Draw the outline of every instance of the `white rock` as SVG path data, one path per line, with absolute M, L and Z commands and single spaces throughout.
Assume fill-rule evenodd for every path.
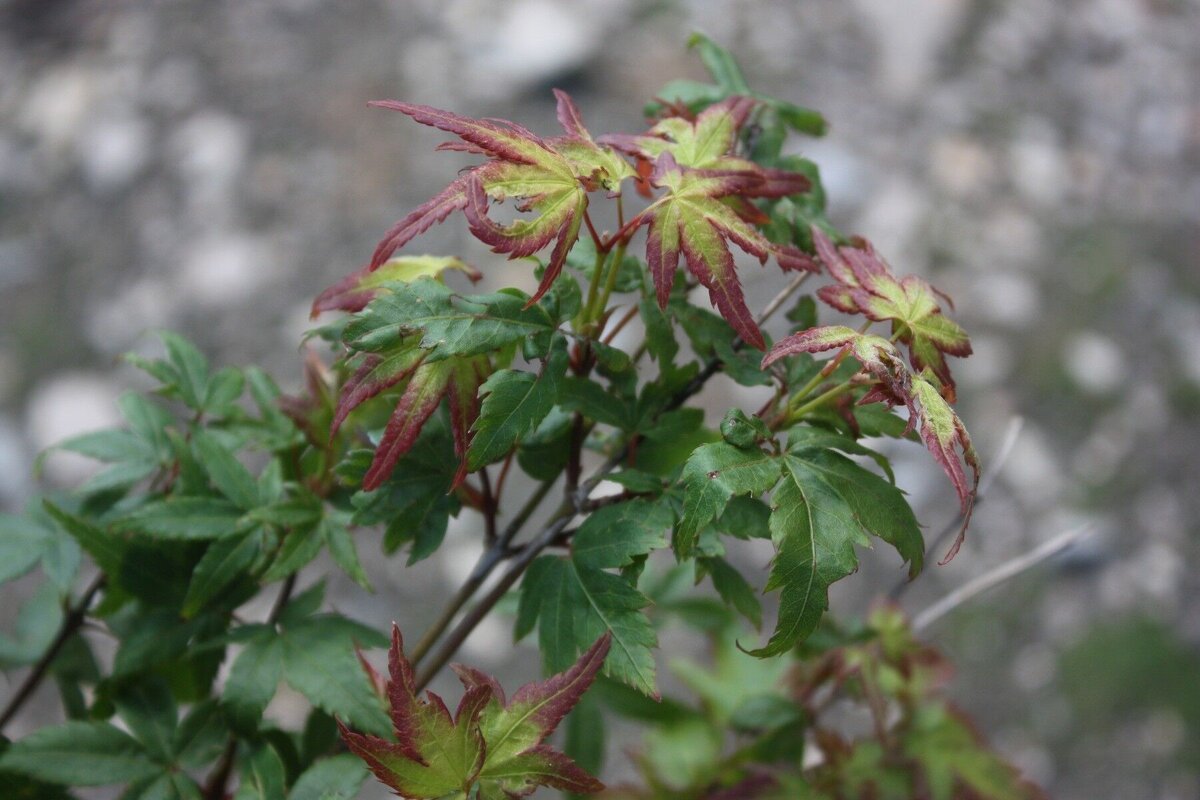
M 518 0 L 499 7 L 503 9 L 498 19 L 492 4 L 485 4 L 490 12 L 459 21 L 466 75 L 472 76 L 467 88 L 480 96 L 507 94 L 579 67 L 601 48 L 604 37 L 597 35 L 597 27 L 603 24 L 603 18 L 591 13 L 583 4 L 556 2 L 549 0 Z
M 133 180 L 143 169 L 151 156 L 152 132 L 150 124 L 137 116 L 94 121 L 86 127 L 77 141 L 76 149 L 85 180 L 94 191 L 103 192 L 118 190 Z
M 45 383 L 34 388 L 27 403 L 26 414 L 26 428 L 34 449 L 40 452 L 74 435 L 120 425 L 120 418 L 116 405 L 118 389 L 111 381 L 102 376 L 86 372 L 66 372 L 53 376 Z M 54 451 L 45 461 L 45 474 L 52 482 L 63 484 L 77 483 L 97 470 L 96 462 L 74 454 Z
M 83 125 L 96 94 L 96 80 L 92 71 L 85 64 L 67 64 L 62 66 L 45 70 L 30 87 L 25 101 L 20 110 L 19 123 L 24 130 L 37 138 L 42 146 L 55 151 L 70 144 Z
M 175 312 L 181 300 L 188 302 L 188 298 L 181 298 L 179 293 L 171 291 L 165 281 L 157 277 L 148 277 L 140 280 L 125 288 L 114 297 L 105 302 L 93 304 L 84 323 L 90 341 L 101 351 L 116 355 L 127 350 L 142 333 L 150 329 L 169 327 L 175 318 Z
M 956 197 L 976 196 L 990 187 L 996 175 L 996 163 L 990 152 L 978 141 L 969 137 L 956 135 L 943 137 L 933 144 L 930 157 L 933 178 L 943 190 Z
M 880 53 L 878 68 L 882 85 L 896 98 L 905 98 L 913 94 L 924 86 L 943 48 L 946 37 L 957 29 L 957 22 L 967 5 L 961 0 L 933 0 L 917 3 L 904 3 L 891 0 L 856 0 L 855 4 L 867 20 L 864 24 L 865 29 L 879 33 L 875 41 Z
M 218 213 L 221 219 L 228 219 L 232 213 L 231 202 L 236 180 L 244 168 L 249 144 L 249 135 L 244 124 L 232 116 L 218 111 L 208 110 L 199 113 L 188 119 L 172 134 L 168 148 L 168 160 L 178 172 L 187 193 L 188 204 L 193 212 L 210 219 Z
M 1124 383 L 1128 376 L 1125 360 L 1118 345 L 1107 337 L 1093 331 L 1085 331 L 1076 334 L 1066 341 L 1062 354 L 1064 366 L 1076 384 L 1087 393 L 1098 395 L 1107 394 L 1117 389 Z
M 1026 128 L 1012 144 L 1009 151 L 1010 171 L 1019 192 L 1033 203 L 1050 206 L 1059 203 L 1069 182 L 1069 173 L 1065 154 L 1058 140 L 1057 133 L 1046 123 L 1036 119 L 1027 124 Z
M 233 302 L 252 303 L 252 294 L 275 276 L 278 266 L 271 248 L 263 238 L 243 233 L 228 233 L 208 236 L 189 246 L 180 266 L 179 285 L 188 302 L 216 307 Z
M 962 298 L 963 315 L 985 320 L 994 324 L 1015 328 L 1026 326 L 1037 320 L 1040 313 L 1041 303 L 1035 282 L 1019 274 L 997 272 L 983 275 L 965 286 L 966 291 L 958 293 Z

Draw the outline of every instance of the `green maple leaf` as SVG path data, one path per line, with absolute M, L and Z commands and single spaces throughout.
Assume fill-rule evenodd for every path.
M 781 197 L 805 192 L 811 187 L 808 178 L 800 173 L 762 167 L 754 162 L 734 154 L 741 130 L 752 114 L 762 104 L 759 100 L 738 94 L 731 96 L 708 107 L 693 119 L 682 116 L 671 116 L 660 120 L 646 133 L 641 135 L 609 134 L 599 137 L 599 141 L 651 164 L 668 152 L 679 165 L 692 169 L 738 171 L 754 177 L 743 193 L 746 197 Z
M 354 352 L 346 362 L 353 372 L 340 391 L 332 422 L 334 433 L 355 408 L 384 391 L 404 387 L 362 486 L 368 490 L 379 487 L 416 441 L 416 437 L 444 398 L 448 399 L 456 454 L 461 465 L 452 485 L 457 486 L 467 473 L 474 426 L 480 414 L 479 389 L 492 370 L 486 354 L 533 335 L 550 335 L 557 326 L 542 306 L 529 307 L 522 294 L 504 292 L 466 299 L 436 280 L 424 275 L 412 283 L 387 282 L 377 288 L 385 290 L 352 318 L 343 331 L 344 343 Z
M 601 637 L 568 670 L 545 681 L 521 687 L 509 701 L 495 678 L 474 668 L 454 665 L 466 690 L 453 716 L 442 699 L 430 691 L 424 700 L 418 696 L 412 668 L 403 651 L 403 642 L 398 627 L 394 627 L 389 659 L 390 681 L 385 685 L 396 739 L 395 743 L 351 731 L 339 722 L 343 738 L 352 752 L 361 757 L 379 780 L 404 798 L 505 798 L 527 795 L 540 785 L 578 793 L 598 792 L 604 786 L 567 757 L 544 742 L 592 683 L 609 651 L 609 638 Z M 383 685 L 370 671 L 376 685 Z
M 547 671 L 563 669 L 598 636 L 611 635 L 612 651 L 605 665 L 605 674 L 652 696 L 657 696 L 653 648 L 658 642 L 653 626 L 643 610 L 651 602 L 625 578 L 601 568 L 612 565 L 610 558 L 625 557 L 629 551 L 621 548 L 605 549 L 586 547 L 582 559 L 542 556 L 532 563 L 522 582 L 515 635 L 520 638 L 537 626 L 539 647 Z
M 892 405 L 906 405 L 909 413 L 908 428 L 916 428 L 924 444 L 951 481 L 960 500 L 964 524 L 942 564 L 953 558 L 961 545 L 969 522 L 981 471 L 979 459 L 966 428 L 945 397 L 946 390 L 928 370 L 924 376 L 912 373 L 905 364 L 899 351 L 889 340 L 857 331 L 845 326 L 822 326 L 801 331 L 778 342 L 762 360 L 763 369 L 785 356 L 839 349 L 849 354 L 863 366 L 864 372 L 876 383 L 858 402 L 865 404 L 882 401 Z M 971 470 L 971 481 L 967 477 L 966 470 Z
M 406 345 L 405 336 L 420 334 L 416 346 L 428 351 L 425 359 L 431 361 L 456 356 L 480 355 L 539 334 L 547 334 L 557 328 L 556 322 L 542 306 L 529 306 L 527 296 L 515 290 L 464 297 L 437 281 L 421 279 L 409 284 L 392 284 L 388 293 L 379 296 L 352 318 L 343 331 L 343 341 L 351 350 L 384 355 Z
M 912 363 L 917 371 L 931 370 L 941 383 L 948 400 L 954 401 L 954 384 L 945 355 L 964 357 L 973 353 L 966 331 L 944 315 L 937 300 L 937 291 L 925 281 L 915 276 L 897 277 L 869 243 L 864 242 L 862 247 L 837 247 L 819 227 L 813 226 L 812 234 L 818 255 L 838 284 L 823 287 L 816 293 L 828 304 L 846 313 L 860 313 L 874 321 L 891 321 L 897 339 L 907 345 Z
M 740 448 L 726 442 L 717 442 L 696 447 L 685 464 L 680 479 L 684 489 L 683 513 L 675 532 L 675 551 L 681 557 L 693 554 L 700 531 L 722 513 L 733 497 L 745 495 L 759 495 L 769 490 L 779 480 L 780 468 L 778 460 L 756 447 Z
M 512 369 L 499 370 L 491 375 L 479 388 L 482 399 L 480 411 L 474 427 L 474 437 L 468 455 L 469 469 L 477 469 L 504 456 L 523 438 L 532 432 L 539 422 L 549 414 L 558 397 L 559 384 L 567 370 L 566 340 L 559 335 L 540 375 Z
M 770 528 L 777 550 L 765 590 L 781 589 L 780 610 L 776 628 L 767 645 L 750 653 L 762 657 L 783 653 L 814 631 L 828 604 L 828 587 L 857 570 L 856 545 L 869 545 L 872 534 L 893 545 L 910 566 L 910 574 L 915 574 L 922 565 L 924 545 L 918 525 L 899 488 L 842 456 L 824 448 L 801 447 L 781 457 L 783 479 L 773 493 Z
M 925 793 L 933 800 L 952 800 L 959 797 L 969 797 L 981 800 L 1028 800 L 1045 797 L 1040 791 L 1020 778 L 1015 769 L 986 747 L 964 716 L 946 706 L 929 706 L 919 710 L 903 736 L 903 747 L 906 755 L 917 764 Z

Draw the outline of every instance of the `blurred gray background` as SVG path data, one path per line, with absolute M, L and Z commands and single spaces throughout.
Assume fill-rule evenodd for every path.
M 1058 798 L 1200 798 L 1200 279 L 1200 5 L 1194 0 L 505 0 L 122 2 L 115 0 L 0 0 L 0 505 L 18 510 L 38 488 L 30 467 L 35 453 L 66 436 L 117 422 L 114 398 L 138 379 L 115 358 L 127 350 L 155 351 L 148 330 L 166 326 L 187 333 L 218 363 L 262 362 L 286 385 L 300 382 L 299 344 L 312 295 L 365 260 L 385 227 L 444 185 L 463 159 L 430 151 L 442 137 L 365 102 L 398 97 L 553 131 L 552 85 L 573 92 L 594 132 L 641 129 L 640 105 L 669 78 L 704 74 L 683 43 L 698 28 L 734 50 L 756 88 L 823 111 L 832 124 L 827 139 L 794 144 L 822 166 L 838 226 L 870 237 L 899 271 L 925 275 L 954 297 L 977 354 L 959 365 L 961 412 L 988 464 L 1019 417 L 1019 433 L 957 561 L 929 569 L 902 601 L 912 611 L 1062 531 L 1087 523 L 1096 531 L 1084 544 L 961 608 L 928 631 L 960 666 L 953 692 L 998 747 Z M 434 613 L 426 598 L 448 595 L 476 555 L 473 519 L 456 521 L 435 568 L 404 573 L 402 559 L 370 561 L 379 592 L 369 598 L 343 582 L 332 587 L 335 603 L 375 625 L 398 618 L 415 628 Z M 954 514 L 952 495 L 923 450 L 895 449 L 905 487 L 932 532 Z M 409 246 L 411 251 L 463 253 L 484 269 L 489 287 L 510 281 L 532 289 L 528 268 L 499 263 L 452 222 Z M 507 623 L 500 619 L 471 638 L 463 657 L 517 675 L 530 672 L 531 650 L 512 651 Z M 896 564 L 881 553 L 834 593 L 835 611 L 859 611 L 896 579 Z M 743 271 L 752 305 L 760 305 L 782 285 L 778 272 L 750 267 Z M 41 481 L 66 486 L 86 473 L 87 464 L 56 456 Z M 754 397 L 717 380 L 722 400 L 753 406 Z M 277 704 L 280 716 L 301 713 L 285 695 Z

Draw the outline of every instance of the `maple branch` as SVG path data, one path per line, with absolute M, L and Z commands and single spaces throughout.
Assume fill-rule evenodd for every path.
M 610 344 L 619 332 L 637 315 L 639 310 L 637 305 L 634 305 L 621 317 L 613 327 L 604 334 L 601 340 L 602 344 Z
M 1000 446 L 976 492 L 973 509 L 977 509 L 1001 474 L 1014 448 L 1017 439 L 1024 425 L 1024 417 L 1016 416 L 1009 422 Z M 961 528 L 965 515 L 960 511 L 942 528 L 927 549 L 930 553 L 940 550 L 946 539 Z M 889 600 L 897 601 L 914 582 L 906 577 L 899 580 L 888 593 Z
M 80 628 L 86 620 L 87 612 L 96 594 L 105 586 L 106 578 L 102 573 L 96 577 L 84 592 L 78 602 L 71 606 L 51 644 L 35 664 L 26 678 L 0 714 L 0 731 L 10 722 L 35 692 L 47 675 L 53 662 L 67 642 Z
M 414 667 L 420 663 L 453 622 L 460 611 L 479 589 L 498 565 L 512 554 L 509 548 L 510 543 L 546 497 L 556 481 L 551 480 L 542 482 L 506 527 L 503 532 L 491 540 L 491 545 L 480 557 L 471 574 L 443 609 L 435 621 L 431 624 L 411 651 L 409 657 Z
M 643 495 L 626 490 L 620 493 L 594 499 L 585 500 L 581 505 L 580 510 L 586 512 L 592 512 L 602 508 L 631 500 Z
M 227 794 L 226 788 L 236 760 L 238 740 L 237 735 L 231 734 L 219 760 L 206 781 L 203 790 L 203 800 L 224 800 Z M 267 624 L 274 625 L 279 619 L 291 598 L 296 584 L 298 572 L 292 572 L 284 581 L 266 620 Z
M 496 541 L 497 535 L 497 500 L 492 488 L 490 477 L 486 466 L 479 470 L 483 501 L 481 510 L 484 518 L 485 526 L 485 541 L 490 545 Z
M 525 570 L 545 548 L 553 543 L 575 515 L 569 501 L 565 501 L 552 520 L 539 535 L 516 553 L 507 570 L 492 589 L 470 610 L 442 643 L 429 665 L 420 671 L 416 680 L 417 691 L 423 690 L 454 655 L 462 644 L 515 583 Z
M 505 482 L 510 470 L 515 457 L 516 452 L 515 448 L 510 450 L 503 463 L 495 488 L 495 496 L 498 505 L 503 492 Z
M 787 299 L 798 290 L 801 286 L 814 273 L 804 272 L 797 276 L 783 289 L 772 298 L 764 308 L 756 320 L 757 325 L 761 325 L 774 315 Z
M 414 665 L 425 656 L 449 627 L 454 618 L 500 562 L 508 558 L 508 568 L 497 583 L 463 618 L 439 647 L 431 662 L 417 677 L 417 689 L 423 689 L 454 655 L 462 644 L 520 577 L 528 566 L 548 547 L 561 543 L 560 537 L 580 509 L 587 505 L 589 494 L 606 476 L 624 462 L 630 446 L 628 442 L 577 487 L 568 484 L 567 497 L 537 537 L 513 552 L 508 545 L 551 488 L 555 481 L 544 481 L 493 546 L 482 556 L 472 575 L 425 634 L 410 658 Z M 708 380 L 721 370 L 721 362 L 714 357 L 667 405 L 664 412 L 676 409 L 701 390 Z M 758 319 L 759 324 L 770 318 L 810 275 L 806 272 L 792 281 L 770 301 Z M 739 338 L 732 343 L 735 349 L 743 348 L 744 342 Z
M 918 632 L 929 626 L 978 595 L 1019 574 L 1093 534 L 1095 530 L 1092 525 L 1086 524 L 1062 533 L 1031 551 L 1003 563 L 954 590 L 915 616 L 912 623 L 913 632 Z

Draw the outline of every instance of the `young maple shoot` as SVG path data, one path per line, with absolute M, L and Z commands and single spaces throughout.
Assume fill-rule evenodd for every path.
M 730 55 L 702 35 L 692 40 L 715 83 L 672 82 L 647 106 L 648 130 L 593 136 L 569 95 L 554 91 L 562 135 L 543 137 L 517 124 L 392 100 L 372 103 L 454 136 L 442 146 L 480 159 L 387 232 L 368 262 L 317 296 L 312 315 L 335 314 L 312 334 L 332 351 L 331 361 L 310 348 L 301 392 L 287 396 L 256 368 L 216 370 L 184 339 L 164 333 L 165 359 L 130 359 L 160 384 L 152 393 L 121 398 L 127 428 L 77 437 L 60 446 L 108 465 L 82 487 L 0 521 L 0 583 L 40 568 L 47 585 L 21 612 L 22 640 L 0 639 L 0 666 L 31 668 L 0 719 L 7 724 L 48 676 L 59 686 L 67 721 L 0 744 L 0 781 L 23 797 L 70 797 L 69 786 L 124 785 L 124 800 L 352 798 L 370 773 L 402 798 L 511 798 L 546 787 L 577 795 L 599 791 L 606 717 L 622 714 L 646 727 L 649 749 L 636 763 L 646 786 L 607 793 L 632 798 L 1037 797 L 940 696 L 940 661 L 891 609 L 842 627 L 826 617 L 830 586 L 857 571 L 859 547 L 885 541 L 916 577 L 926 557 L 919 523 L 872 438 L 919 440 L 954 484 L 967 528 L 980 462 L 958 415 L 949 359 L 971 354 L 968 335 L 943 312 L 950 302 L 919 277 L 898 277 L 866 240 L 844 236 L 827 220 L 819 169 L 784 150 L 789 133 L 824 134 L 820 114 L 752 91 Z M 410 650 L 394 625 L 386 678 L 355 648 L 386 645 L 378 630 L 324 608 L 320 553 L 368 591 L 356 530 L 381 526 L 384 554 L 405 551 L 410 568 L 435 553 L 464 509 L 480 519 L 481 556 L 469 576 Z M 534 636 L 547 679 L 522 686 L 510 699 L 486 672 L 454 664 L 465 691 L 455 712 L 427 689 L 473 630 L 508 597 L 517 639 Z M 513 286 L 484 294 L 457 288 L 488 273 L 456 256 L 407 252 L 416 237 L 457 213 L 492 252 L 529 263 L 531 294 Z M 661 694 L 656 656 L 660 628 L 682 621 L 712 643 L 713 672 L 688 662 L 671 666 L 701 704 Z M 770 387 L 771 399 L 753 414 L 733 407 L 714 430 L 697 399 L 718 371 L 744 386 Z M 780 268 L 787 286 L 761 315 L 749 310 L 734 253 Z M 871 736 L 840 733 L 822 698 L 842 696 L 865 704 L 876 723 Z M 303 731 L 286 731 L 265 712 L 283 682 L 312 705 Z M 742 573 L 734 542 L 767 539 L 775 553 L 764 580 Z M 765 322 L 791 300 L 791 331 L 774 343 Z M 98 658 L 88 632 L 100 626 L 117 640 L 114 658 Z M 763 593 L 779 596 L 766 643 L 751 648 L 764 622 Z M 85 553 L 98 576 L 80 596 L 72 593 Z M 624 349 L 616 336 L 639 323 L 645 339 Z M 840 316 L 819 324 L 814 296 Z M 829 278 L 813 295 L 795 295 L 820 274 Z M 518 214 L 501 223 L 495 208 L 511 200 Z M 547 740 L 565 719 L 562 751 Z

